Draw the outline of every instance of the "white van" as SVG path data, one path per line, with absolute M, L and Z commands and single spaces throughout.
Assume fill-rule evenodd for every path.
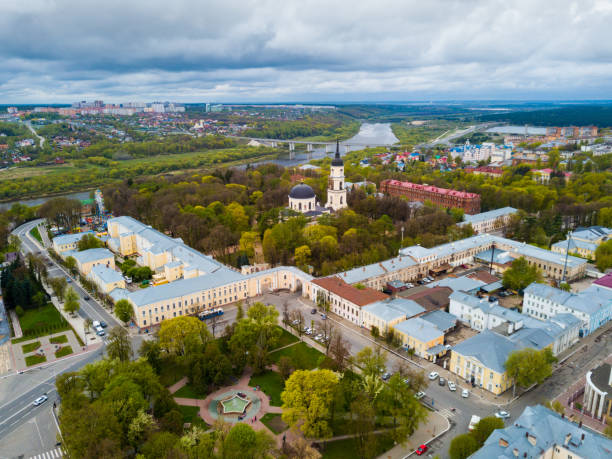
M 481 419 L 480 417 L 476 415 L 472 415 L 469 425 L 468 429 L 470 430 L 468 431 L 472 431 L 475 427 L 480 421 Z
M 98 321 L 93 321 L 92 325 L 94 329 L 96 329 L 101 326 L 100 322 Z

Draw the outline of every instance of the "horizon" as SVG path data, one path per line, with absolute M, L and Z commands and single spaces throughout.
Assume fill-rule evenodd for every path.
M 612 44 L 609 31 L 612 7 L 608 1 L 586 0 L 578 4 L 568 0 L 556 2 L 516 0 L 508 2 L 437 0 L 424 4 L 415 0 L 405 2 L 381 1 L 376 4 L 338 0 L 331 2 L 309 0 L 295 4 L 270 0 L 254 3 L 247 0 L 217 1 L 177 0 L 170 5 L 165 1 L 111 0 L 103 4 L 73 0 L 57 2 L 7 0 L 0 5 L 0 57 L 4 64 L 0 72 L 0 100 L 13 104 L 69 103 L 79 100 L 170 100 L 178 102 L 209 101 L 246 104 L 261 100 L 279 104 L 298 100 L 304 103 L 385 103 L 401 101 L 492 100 L 607 100 L 612 98 Z

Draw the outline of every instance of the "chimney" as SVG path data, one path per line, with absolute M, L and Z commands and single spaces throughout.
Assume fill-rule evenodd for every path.
M 571 438 L 571 433 L 567 433 L 569 434 L 566 434 L 564 442 L 565 447 L 566 445 L 567 447 Z
M 582 428 L 582 420 L 580 420 L 579 424 L 579 428 Z
M 527 437 L 528 442 L 533 446 L 536 446 L 536 437 L 532 435 L 528 434 Z
M 585 437 L 585 433 L 582 433 L 581 437 L 581 441 L 584 441 Z
M 503 447 L 507 447 L 509 445 L 508 441 L 500 437 L 499 442 L 499 446 Z

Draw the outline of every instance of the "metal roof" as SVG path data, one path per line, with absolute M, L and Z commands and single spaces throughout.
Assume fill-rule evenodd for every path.
M 395 325 L 394 329 L 418 340 L 422 342 L 428 342 L 436 339 L 445 334 L 443 332 L 430 322 L 418 317 L 414 317 Z
M 114 258 L 113 253 L 109 250 L 105 248 L 94 248 L 81 251 L 71 251 L 69 255 L 73 257 L 77 262 L 81 264 L 100 260 L 110 258 Z

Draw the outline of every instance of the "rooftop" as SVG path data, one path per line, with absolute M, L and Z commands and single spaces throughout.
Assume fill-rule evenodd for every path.
M 418 190 L 425 191 L 433 193 L 459 197 L 462 198 L 476 198 L 480 195 L 473 193 L 451 189 L 440 188 L 435 186 L 430 185 L 418 184 L 410 182 L 405 182 L 397 180 L 384 180 L 384 182 L 390 185 L 397 186 L 407 189 Z
M 605 288 L 612 289 L 612 272 L 608 273 L 602 277 L 594 281 L 593 284 Z
M 496 219 L 502 217 L 516 213 L 518 210 L 512 207 L 504 207 L 497 209 L 493 210 L 472 215 L 464 215 L 464 221 L 459 224 L 461 225 L 474 224 Z
M 491 369 L 499 373 L 505 373 L 505 363 L 510 353 L 521 348 L 508 338 L 489 330 L 485 330 L 480 333 L 461 342 L 453 347 L 453 351 L 461 355 L 475 358 L 487 368 Z
M 427 285 L 428 287 L 445 286 L 450 288 L 454 291 L 469 291 L 477 289 L 485 285 L 485 282 L 465 276 L 460 277 L 448 277 L 431 283 Z
M 583 291 L 578 293 L 567 292 L 545 284 L 537 283 L 532 283 L 526 288 L 524 292 L 531 295 L 549 300 L 554 303 L 562 305 L 574 310 L 590 314 L 598 312 L 601 308 L 606 307 L 612 302 L 612 291 L 604 287 L 597 285 L 592 285 Z
M 337 295 L 358 306 L 365 306 L 374 302 L 383 300 L 389 298 L 385 294 L 369 288 L 359 289 L 348 284 L 344 280 L 339 277 L 335 276 L 331 277 L 315 279 L 311 282 Z
M 445 332 L 451 329 L 456 326 L 457 322 L 457 317 L 452 314 L 446 312 L 441 310 L 436 310 L 427 313 L 421 316 L 422 319 L 427 321 L 434 325 L 438 329 Z
M 113 253 L 109 250 L 105 248 L 94 248 L 81 251 L 71 251 L 69 255 L 73 257 L 80 264 L 87 263 L 109 258 L 114 258 Z
M 430 322 L 419 317 L 414 317 L 395 325 L 394 329 L 399 332 L 403 333 L 420 341 L 425 343 L 436 339 L 445 334 L 443 332 Z
M 506 459 L 513 459 L 517 457 L 537 458 L 542 457 L 544 452 L 553 448 L 557 445 L 582 458 L 601 459 L 612 457 L 612 440 L 583 427 L 540 405 L 526 407 L 520 417 L 511 425 L 503 429 L 494 430 L 487 440 L 482 448 L 470 456 L 471 459 L 487 459 L 491 458 Z
M 406 297 L 414 301 L 429 311 L 444 309 L 449 303 L 449 297 L 453 290 L 448 287 L 433 287 Z
M 90 275 L 96 277 L 105 283 L 112 283 L 121 281 L 123 278 L 122 274 L 113 269 L 100 265 L 95 265 L 91 270 Z
M 71 244 L 80 241 L 83 236 L 87 234 L 94 234 L 94 231 L 87 231 L 87 232 L 68 234 L 57 236 L 53 238 L 53 242 L 59 245 Z

